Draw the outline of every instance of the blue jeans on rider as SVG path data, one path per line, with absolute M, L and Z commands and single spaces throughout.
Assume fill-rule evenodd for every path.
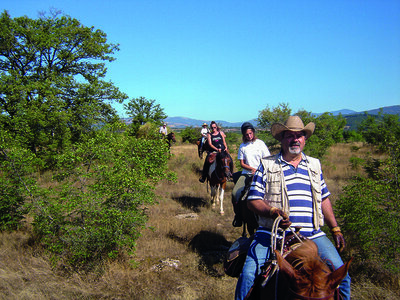
M 202 148 L 205 141 L 206 141 L 206 137 L 202 136 L 204 137 L 201 137 L 200 149 L 201 148 Z
M 249 249 L 242 272 L 239 277 L 236 288 L 235 295 L 235 300 L 244 299 L 252 286 L 255 278 L 260 273 L 260 269 L 263 265 L 270 255 L 270 246 L 271 238 L 270 234 L 260 229 L 255 234 L 254 239 Z M 313 240 L 317 245 L 321 258 L 331 261 L 335 269 L 339 268 L 343 263 L 336 249 L 326 236 L 322 236 Z M 350 278 L 348 273 L 340 285 L 340 291 L 343 297 L 343 299 L 350 300 Z

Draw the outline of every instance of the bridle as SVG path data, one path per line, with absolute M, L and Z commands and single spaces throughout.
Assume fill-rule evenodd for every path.
M 227 153 L 226 156 L 226 157 L 221 160 L 224 160 L 225 161 L 224 166 L 223 164 L 222 169 L 227 169 L 229 173 L 231 173 L 231 169 L 230 168 L 229 163 L 227 163 L 229 157 Z M 215 172 L 215 174 L 218 180 L 222 180 L 223 179 L 219 177 L 218 172 Z

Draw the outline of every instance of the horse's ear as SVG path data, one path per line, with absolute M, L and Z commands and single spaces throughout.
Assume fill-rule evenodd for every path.
M 275 250 L 275 252 L 277 259 L 280 272 L 281 272 L 291 280 L 294 280 L 296 277 L 295 269 L 293 268 L 291 264 L 284 259 L 278 250 Z
M 346 275 L 348 271 L 351 261 L 352 263 L 353 258 L 352 257 L 349 261 L 336 270 L 332 272 L 329 276 L 329 281 L 328 281 L 332 288 L 334 289 L 339 286 L 340 283 Z

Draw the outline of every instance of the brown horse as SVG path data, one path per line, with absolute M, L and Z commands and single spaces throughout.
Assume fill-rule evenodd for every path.
M 202 137 L 200 137 L 196 142 L 198 149 L 198 155 L 201 160 L 203 157 L 203 153 L 209 151 L 211 151 L 210 150 L 207 139 L 206 138 L 203 144 L 201 143 Z
M 226 185 L 227 180 L 231 178 L 233 169 L 232 160 L 230 156 L 227 152 L 223 151 L 224 152 L 218 153 L 214 152 L 209 154 L 206 159 L 210 157 L 215 156 L 214 162 L 210 166 L 209 171 L 207 175 L 207 179 L 209 183 L 211 190 L 211 199 L 212 207 L 215 208 L 216 204 L 220 204 L 220 214 L 222 215 L 224 214 L 223 203 L 224 193 Z
M 258 277 L 251 293 L 247 299 L 280 299 L 295 300 L 299 299 L 306 300 L 329 300 L 340 299 L 337 287 L 346 275 L 352 259 L 336 270 L 331 271 L 327 264 L 319 258 L 317 245 L 310 240 L 307 240 L 294 250 L 288 253 L 284 258 L 277 249 L 275 252 L 279 271 L 272 276 L 263 288 L 263 281 L 262 274 Z
M 172 133 L 167 134 L 166 139 L 168 145 L 168 149 L 170 149 L 172 142 L 176 142 L 176 140 L 174 132 L 170 132 Z

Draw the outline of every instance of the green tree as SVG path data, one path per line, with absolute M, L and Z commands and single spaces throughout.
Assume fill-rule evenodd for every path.
M 310 155 L 318 158 L 322 158 L 328 150 L 330 146 L 343 141 L 343 133 L 346 122 L 345 118 L 341 115 L 335 116 L 329 113 L 325 113 L 317 117 L 312 116 L 312 114 L 308 112 L 308 116 L 303 118 L 304 125 L 310 122 L 315 122 L 315 130 L 313 135 L 307 140 L 306 144 L 306 148 L 305 152 Z
M 386 151 L 390 149 L 390 145 L 396 142 L 396 138 L 400 136 L 399 115 L 382 114 L 380 111 L 378 118 L 369 114 L 366 119 L 362 121 L 358 128 L 358 132 L 360 132 L 366 141 L 371 144 L 379 147 L 381 151 Z
M 277 107 L 271 108 L 268 106 L 264 109 L 260 111 L 257 120 L 259 126 L 269 132 L 272 124 L 277 123 L 284 123 L 291 114 L 292 110 L 287 103 L 280 103 Z M 271 151 L 275 149 L 279 148 L 279 142 L 272 137 L 269 133 L 268 135 L 261 135 L 264 137 L 264 141 Z
M 38 153 L 42 151 L 60 151 L 74 142 L 80 141 L 82 137 L 93 131 L 94 125 L 117 120 L 116 112 L 109 104 L 114 101 L 121 103 L 127 96 L 119 91 L 111 82 L 103 81 L 106 74 L 105 63 L 115 60 L 111 55 L 118 50 L 118 45 L 108 44 L 105 33 L 92 27 L 85 27 L 77 20 L 68 16 L 60 16 L 55 12 L 49 17 L 43 16 L 38 19 L 31 19 L 25 16 L 12 19 L 5 10 L 0 16 L 0 123 L 11 135 L 23 137 L 25 145 L 33 152 Z
M 126 110 L 128 115 L 132 118 L 132 123 L 135 123 L 139 125 L 143 125 L 148 122 L 155 123 L 161 125 L 163 121 L 168 116 L 164 112 L 163 108 L 161 108 L 159 104 L 156 104 L 156 101 L 152 99 L 147 99 L 144 97 L 135 98 L 131 99 L 128 103 L 124 105 L 125 110 Z
M 258 123 L 259 126 L 266 129 L 270 129 L 273 123 L 281 123 L 285 122 L 290 115 L 291 115 L 292 109 L 290 108 L 288 103 L 280 103 L 279 105 L 273 108 L 271 108 L 268 106 L 264 109 L 260 111 L 257 119 Z
M 315 122 L 315 133 L 307 140 L 304 152 L 310 155 L 321 159 L 330 146 L 341 141 L 343 136 L 343 131 L 346 121 L 341 115 L 337 116 L 334 116 L 328 113 L 325 113 L 317 117 L 310 112 L 304 110 L 300 110 L 294 115 L 298 115 L 306 126 L 309 122 Z M 291 114 L 292 110 L 288 104 L 281 103 L 276 107 L 272 109 L 268 107 L 261 111 L 258 118 L 258 124 L 269 131 L 273 123 L 284 123 Z M 264 138 L 267 145 L 272 151 L 278 151 L 280 143 L 269 134 Z
M 144 97 L 140 97 L 131 99 L 127 104 L 124 104 L 124 107 L 127 112 L 128 116 L 132 117 L 132 122 L 130 128 L 130 134 L 134 136 L 138 133 L 140 127 L 147 123 L 153 123 L 157 126 L 160 126 L 163 122 L 163 120 L 168 117 L 164 112 L 163 107 L 162 109 L 158 103 L 157 105 L 155 99 L 147 99 Z

